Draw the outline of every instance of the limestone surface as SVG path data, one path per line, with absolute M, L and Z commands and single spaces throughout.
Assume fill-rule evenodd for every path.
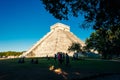
M 40 57 L 53 56 L 58 52 L 62 52 L 67 53 L 71 56 L 74 54 L 69 52 L 68 51 L 68 47 L 72 45 L 71 44 L 75 42 L 79 43 L 83 46 L 85 46 L 84 42 L 82 41 L 76 36 L 71 32 L 70 31 L 70 27 L 67 25 L 61 23 L 57 23 L 53 25 L 52 25 L 50 29 L 51 29 L 50 32 L 49 32 L 41 39 L 36 43 L 34 43 L 36 44 L 27 51 L 25 52 L 20 56 L 31 57 Z

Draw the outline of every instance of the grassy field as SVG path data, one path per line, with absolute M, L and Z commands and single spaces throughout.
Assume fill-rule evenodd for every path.
M 29 58 L 25 59 L 25 63 L 18 63 L 18 59 L 8 59 L 0 60 L 0 80 L 88 80 L 86 79 L 90 80 L 90 78 L 101 77 L 102 75 L 102 77 L 107 75 L 108 76 L 116 74 L 119 75 L 120 73 L 120 62 L 109 61 L 97 60 L 75 60 L 77 61 L 70 60 L 70 62 L 69 66 L 66 66 L 65 63 L 61 65 L 57 64 L 59 63 L 53 59 L 48 60 L 44 58 L 38 58 L 38 64 L 33 64 L 30 62 L 31 60 L 32 59 Z M 94 78 L 93 80 L 95 80 Z

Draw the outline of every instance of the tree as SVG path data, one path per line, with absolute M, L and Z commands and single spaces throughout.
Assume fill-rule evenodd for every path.
M 50 0 L 41 0 L 44 5 L 45 5 L 45 9 L 50 13 L 56 18 L 61 20 L 63 19 L 68 20 L 69 18 L 69 14 L 71 17 L 71 15 L 75 17 L 78 17 L 80 13 L 84 13 L 85 20 L 85 24 L 88 23 L 86 24 L 91 24 L 91 23 L 94 25 L 90 27 L 94 27 L 92 28 L 96 30 L 102 28 L 109 30 L 108 29 L 112 26 L 116 26 L 120 24 L 120 0 L 56 0 L 58 1 Z
M 69 46 L 68 51 L 75 51 L 73 52 L 77 51 L 75 52 L 81 52 L 82 51 L 81 46 L 79 43 L 73 43 L 71 44 L 73 45 Z
M 8 51 L 6 52 L 0 52 L 0 57 L 4 57 L 3 56 L 5 57 L 12 56 L 19 56 L 24 52 L 18 52 L 12 51 Z
M 86 39 L 86 48 L 89 49 L 97 50 L 101 55 L 102 53 L 102 55 L 104 59 L 108 59 L 109 57 L 109 59 L 113 57 L 111 56 L 116 56 L 114 55 L 119 56 L 120 55 L 119 50 L 120 52 L 119 47 L 120 49 L 120 39 L 117 37 L 120 37 L 120 27 L 116 28 L 115 27 L 111 27 L 112 29 L 105 31 L 101 29 L 97 30 L 91 34 L 90 38 Z
M 44 5 L 46 10 L 50 13 L 56 18 L 62 20 L 68 20 L 71 15 L 75 17 L 78 17 L 81 13 L 84 14 L 85 20 L 83 24 L 83 27 L 91 27 L 96 30 L 95 34 L 92 34 L 90 38 L 87 40 L 87 44 L 89 44 L 89 48 L 97 49 L 105 57 L 109 54 L 110 54 L 116 50 L 117 51 L 119 51 L 120 45 L 119 47 L 120 42 L 120 38 L 119 40 L 120 34 L 120 4 L 120 0 L 56 0 L 58 1 L 50 0 L 41 0 Z M 92 24 L 92 26 L 87 25 L 89 24 Z M 117 53 L 116 51 L 115 53 Z
M 105 57 L 106 51 L 106 41 L 105 37 L 100 35 L 102 33 L 100 32 L 102 31 L 98 30 L 94 32 L 90 35 L 90 37 L 86 39 L 86 42 L 85 40 L 86 46 L 85 47 L 90 50 L 96 50 L 101 54 L 102 54 L 103 57 Z

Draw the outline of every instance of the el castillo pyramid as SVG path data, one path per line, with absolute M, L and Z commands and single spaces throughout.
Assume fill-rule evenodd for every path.
M 22 56 L 29 57 L 46 57 L 47 55 L 50 56 L 54 56 L 54 54 L 56 54 L 58 52 L 62 52 L 67 53 L 70 55 L 74 54 L 72 53 L 68 53 L 68 48 L 70 45 L 71 47 L 71 44 L 75 42 L 79 43 L 83 46 L 85 46 L 84 42 L 82 41 L 78 38 L 71 32 L 70 31 L 70 27 L 67 25 L 61 23 L 57 23 L 53 25 L 52 25 L 50 29 L 51 29 L 50 32 L 49 32 L 41 39 L 34 45 L 29 50 L 22 54 Z

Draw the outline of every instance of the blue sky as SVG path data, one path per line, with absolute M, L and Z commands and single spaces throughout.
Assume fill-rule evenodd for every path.
M 50 26 L 58 22 L 60 22 L 70 26 L 72 32 L 78 37 L 82 40 L 85 41 L 86 38 L 90 36 L 90 33 L 94 30 L 88 29 L 84 29 L 80 28 L 80 26 L 84 20 L 84 17 L 82 16 L 77 17 L 79 18 L 75 18 L 71 17 L 68 21 L 63 20 L 61 21 L 56 19 L 44 9 L 44 5 L 39 1 L 41 0 L 0 0 L 0 51 L 23 51 L 27 50 L 46 34 L 50 31 Z

